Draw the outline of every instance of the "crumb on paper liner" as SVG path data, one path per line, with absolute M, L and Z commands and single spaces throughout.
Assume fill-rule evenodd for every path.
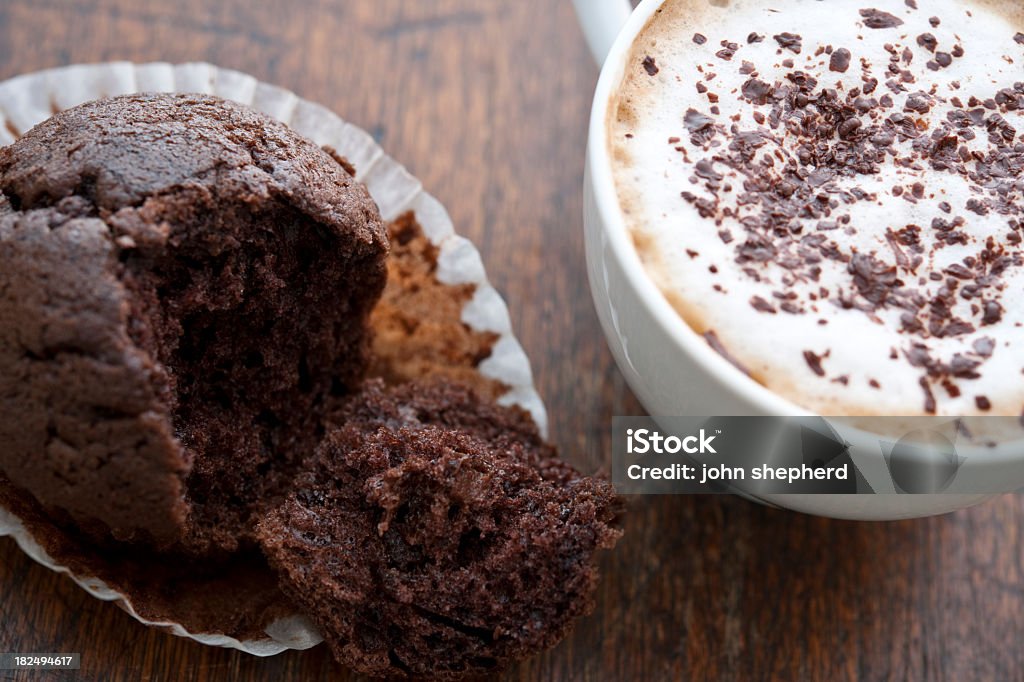
M 437 249 L 434 277 L 440 284 L 452 287 L 471 285 L 472 295 L 462 308 L 461 321 L 472 331 L 494 336 L 489 355 L 476 366 L 479 373 L 488 381 L 503 388 L 496 401 L 503 405 L 517 405 L 531 414 L 542 434 L 547 435 L 547 414 L 534 385 L 529 359 L 513 334 L 508 309 L 500 294 L 489 284 L 479 252 L 469 240 L 456 234 L 447 210 L 399 163 L 387 155 L 369 134 L 321 106 L 302 99 L 286 89 L 263 83 L 248 75 L 201 62 L 184 64 L 112 62 L 66 66 L 19 76 L 0 83 L 0 147 L 14 142 L 16 138 L 53 114 L 91 100 L 136 92 L 179 92 L 212 94 L 248 105 L 283 122 L 318 145 L 333 149 L 355 166 L 357 179 L 366 185 L 388 224 L 411 212 L 426 239 Z M 268 639 L 238 639 L 222 634 L 191 633 L 178 623 L 147 620 L 136 611 L 128 597 L 110 588 L 102 580 L 77 575 L 52 560 L 17 516 L 0 506 L 0 536 L 11 536 L 28 556 L 50 569 L 65 574 L 98 599 L 115 602 L 143 624 L 158 627 L 207 645 L 238 649 L 257 656 L 271 656 L 290 649 L 307 649 L 323 641 L 312 622 L 301 614 L 278 619 L 264 628 Z

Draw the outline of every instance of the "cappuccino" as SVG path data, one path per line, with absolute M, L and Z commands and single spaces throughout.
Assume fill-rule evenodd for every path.
M 608 116 L 609 144 L 620 207 L 644 267 L 684 320 L 716 350 L 755 380 L 805 409 L 831 415 L 1021 415 L 1024 399 L 1024 6 L 1013 0 L 667 0 L 637 38 Z

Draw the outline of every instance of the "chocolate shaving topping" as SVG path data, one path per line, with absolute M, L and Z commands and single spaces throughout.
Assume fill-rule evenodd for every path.
M 659 73 L 660 70 L 656 63 L 655 59 L 650 56 L 645 56 L 642 62 L 642 65 L 648 75 L 653 76 Z
M 690 140 L 693 145 L 698 146 L 702 146 L 714 137 L 719 131 L 719 126 L 716 125 L 714 119 L 691 108 L 692 109 L 688 109 L 684 117 L 684 124 L 691 135 Z
M 777 309 L 766 300 L 759 296 L 755 296 L 751 299 L 750 303 L 752 307 L 760 312 L 771 314 L 777 314 Z
M 714 124 L 714 119 L 691 108 L 685 113 L 684 121 L 686 128 L 691 132 L 696 132 L 704 129 Z
M 977 333 L 1004 320 L 1005 273 L 1024 266 L 1024 141 L 1018 128 L 1024 105 L 1024 81 L 981 98 L 919 86 L 912 68 L 944 69 L 965 55 L 959 43 L 943 50 L 936 36 L 928 32 L 896 38 L 887 47 L 887 64 L 880 72 L 862 57 L 859 87 L 836 88 L 836 82 L 818 82 L 822 75 L 799 69 L 792 59 L 781 60 L 788 72 L 778 81 L 759 76 L 758 65 L 745 61 L 733 68 L 747 78 L 735 94 L 755 110 L 746 118 L 688 109 L 683 120 L 692 148 L 677 146 L 693 169 L 691 185 L 679 195 L 714 225 L 746 277 L 756 282 L 772 282 L 771 295 L 753 296 L 749 304 L 762 314 L 820 314 L 823 304 L 861 313 L 880 324 L 880 311 L 891 310 L 908 342 L 901 356 L 921 373 L 927 413 L 938 409 L 932 387 L 939 386 L 950 396 L 962 392 L 957 382 L 978 379 L 980 365 L 997 353 L 994 339 Z M 883 225 L 886 248 L 865 252 L 847 244 L 839 237 L 859 230 L 857 204 L 880 202 L 874 179 L 885 168 L 895 168 L 905 179 L 885 192 L 885 198 L 934 208 L 930 224 Z M 957 203 L 930 188 L 927 178 L 936 172 L 958 176 L 972 191 Z M 971 216 L 1002 220 L 1008 225 L 1005 238 L 980 240 L 969 230 Z M 849 49 L 820 45 L 815 56 L 827 55 L 828 70 L 846 74 L 854 61 Z M 966 337 L 968 351 L 940 359 L 930 347 L 929 340 Z M 868 29 L 894 28 L 904 23 L 898 17 L 875 9 L 859 11 Z M 801 54 L 804 40 L 793 32 L 773 35 L 781 50 Z M 849 278 L 838 285 L 819 286 L 825 266 Z M 805 359 L 818 376 L 822 357 L 807 351 Z M 739 45 L 723 40 L 721 58 L 731 58 Z M 764 38 L 753 32 L 747 43 Z M 1024 33 L 1014 38 L 1024 45 Z
M 783 50 L 785 49 L 797 54 L 800 54 L 802 49 L 802 38 L 800 35 L 784 32 L 773 37 Z
M 935 397 L 927 378 L 921 376 L 919 383 L 925 394 L 924 411 L 929 414 L 936 414 L 937 410 L 937 405 Z
M 826 373 L 822 365 L 822 361 L 825 356 L 819 355 L 810 350 L 804 350 L 803 355 L 810 369 L 819 377 L 824 377 Z
M 975 340 L 973 344 L 973 349 L 979 356 L 987 358 L 993 355 L 995 348 L 995 343 L 993 339 L 989 337 L 982 337 Z
M 998 301 L 986 301 L 983 306 L 984 314 L 982 320 L 982 325 L 991 325 L 999 323 L 1002 319 L 1003 313 L 1003 307 Z
M 852 57 L 851 52 L 845 48 L 840 48 L 833 51 L 830 57 L 830 63 L 829 67 L 831 71 L 836 72 L 844 73 L 848 71 Z
M 876 9 L 861 9 L 859 14 L 863 17 L 865 26 L 872 29 L 879 29 L 892 28 L 904 24 L 903 20 L 889 13 Z
M 745 98 L 756 104 L 762 105 L 767 103 L 769 95 L 773 92 L 772 85 L 756 78 L 751 78 L 742 85 L 741 92 Z
M 704 45 L 707 41 L 707 37 L 700 33 L 695 33 L 693 37 L 693 42 L 698 45 Z
M 861 253 L 855 253 L 851 256 L 848 268 L 853 277 L 853 283 L 859 292 L 861 296 L 876 307 L 884 306 L 891 293 L 895 293 L 902 283 L 897 274 L 897 268 L 886 263 L 870 255 Z
M 722 49 L 716 52 L 716 56 L 727 61 L 731 60 L 739 48 L 738 44 L 723 40 L 721 43 Z
M 709 330 L 703 334 L 704 339 L 712 349 L 746 375 L 750 376 L 749 370 L 736 358 L 728 350 L 717 335 L 715 331 Z

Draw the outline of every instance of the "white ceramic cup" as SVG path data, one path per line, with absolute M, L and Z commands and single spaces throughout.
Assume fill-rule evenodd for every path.
M 591 115 L 585 177 L 584 222 L 589 281 L 598 315 L 615 360 L 639 400 L 651 416 L 692 415 L 723 416 L 768 416 L 809 415 L 808 411 L 787 400 L 753 380 L 721 356 L 679 316 L 646 271 L 633 244 L 618 201 L 607 144 L 608 107 L 623 78 L 630 49 L 637 36 L 665 0 L 643 0 L 634 11 L 628 0 L 574 0 L 583 31 L 598 63 L 603 64 Z M 777 495 L 759 501 L 819 515 L 853 519 L 880 520 L 929 516 L 963 508 L 991 498 L 992 494 L 952 493 L 937 495 Z M 1024 486 L 1024 454 L 1019 446 L 973 449 L 958 477 L 958 490 L 992 490 L 996 482 L 1010 482 L 1003 489 Z M 850 443 L 853 460 L 875 490 L 895 493 L 876 435 L 853 429 L 842 433 Z M 712 0 L 688 0 L 697 4 Z

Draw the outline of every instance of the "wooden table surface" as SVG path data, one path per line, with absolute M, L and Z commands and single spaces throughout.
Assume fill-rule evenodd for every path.
M 0 0 L 0 78 L 62 64 L 114 60 L 210 61 L 289 88 L 373 132 L 390 153 L 404 162 L 449 209 L 458 230 L 479 244 L 494 284 L 507 295 L 517 332 L 534 363 L 538 386 L 550 409 L 553 435 L 568 456 L 592 470 L 607 463 L 611 415 L 643 413 L 612 362 L 594 313 L 585 277 L 581 217 L 581 182 L 589 104 L 597 76 L 567 0 L 238 0 L 165 2 L 145 0 Z M 1015 495 L 952 516 L 913 522 L 862 524 L 812 518 L 722 497 L 634 499 L 622 544 L 604 560 L 597 610 L 561 645 L 510 672 L 507 679 L 548 680 L 1024 680 L 1024 500 Z M 67 579 L 32 563 L 7 539 L 0 541 L 0 651 L 82 652 L 83 669 L 76 675 L 1 673 L 0 679 L 165 680 L 174 682 L 236 680 L 345 680 L 323 647 L 264 660 L 200 645 L 141 626 L 115 606 L 98 602 Z

